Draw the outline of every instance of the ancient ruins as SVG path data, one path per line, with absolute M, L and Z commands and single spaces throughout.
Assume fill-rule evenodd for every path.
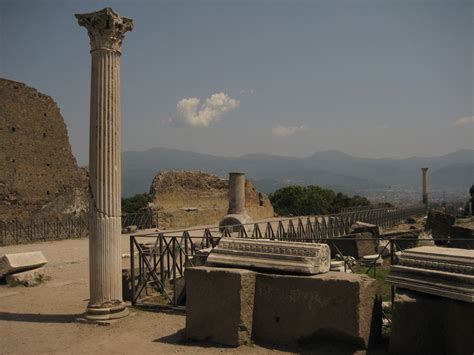
M 474 354 L 474 222 L 472 218 L 473 186 L 465 214 L 451 215 L 431 204 L 428 183 L 428 167 L 422 167 L 422 193 L 417 204 L 347 204 L 326 214 L 276 216 L 268 196 L 256 190 L 243 171 L 231 171 L 227 179 L 199 171 L 161 171 L 155 176 L 150 189 L 151 202 L 143 209 L 158 215 L 158 226 L 143 231 L 132 225 L 122 231 L 121 170 L 121 117 L 120 64 L 122 40 L 135 24 L 108 7 L 99 11 L 75 15 L 79 25 L 88 31 L 91 60 L 89 170 L 79 169 L 70 149 L 66 128 L 58 107 L 51 98 L 23 84 L 0 78 L 0 150 L 5 153 L 0 165 L 0 214 L 3 219 L 54 218 L 63 214 L 88 215 L 89 237 L 50 242 L 47 233 L 56 233 L 59 239 L 63 230 L 74 235 L 77 226 L 45 223 L 49 229 L 15 223 L 15 228 L 29 235 L 37 232 L 43 242 L 20 245 L 0 245 L 0 323 L 3 332 L 0 352 L 43 353 L 173 352 L 212 353 L 229 351 L 260 354 L 271 352 L 311 353 Z M 309 202 L 318 200 L 313 194 Z
M 157 216 L 159 229 L 182 228 L 194 226 L 218 224 L 227 213 L 229 205 L 228 201 L 229 187 L 229 181 L 208 173 L 200 171 L 163 171 L 156 175 L 151 185 L 150 190 L 151 205 Z M 255 220 L 274 217 L 273 208 L 266 194 L 258 192 L 250 181 L 245 179 L 245 208 L 249 216 Z
M 52 98 L 22 83 L 0 78 L 0 150 L 3 154 L 0 160 L 0 213 L 3 221 L 12 220 L 26 220 L 32 218 L 40 219 L 44 218 L 51 219 L 67 214 L 79 215 L 86 212 L 88 207 L 87 195 L 88 183 L 87 171 L 79 168 L 72 153 L 65 124 L 58 106 Z

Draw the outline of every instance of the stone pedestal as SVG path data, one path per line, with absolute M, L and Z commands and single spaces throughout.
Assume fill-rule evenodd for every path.
M 93 320 L 105 320 L 123 317 L 128 313 L 122 297 L 121 250 L 120 246 L 121 230 L 121 154 L 120 131 L 120 49 L 125 33 L 133 28 L 132 20 L 119 15 L 109 8 L 96 12 L 76 15 L 80 26 L 86 27 L 90 38 L 92 63 L 91 68 L 90 134 L 89 163 L 90 189 L 90 236 L 89 240 L 90 280 L 90 299 L 87 310 L 86 318 Z
M 390 340 L 390 354 L 448 354 L 452 355 L 471 354 L 474 349 L 474 304 L 408 290 L 397 288 L 392 316 L 392 322 Z
M 249 270 L 202 267 L 187 268 L 185 272 L 186 284 L 186 336 L 190 339 L 204 341 L 209 341 L 229 346 L 237 346 L 250 343 L 251 339 L 255 286 L 255 273 Z
M 238 238 L 226 238 L 220 240 L 218 247 L 214 248 L 208 258 L 207 263 L 211 265 L 239 267 L 260 270 L 267 270 L 277 272 L 281 272 L 305 274 L 315 274 L 328 272 L 330 268 L 330 250 L 328 244 L 301 243 L 261 240 L 257 240 Z
M 229 206 L 227 214 L 220 222 L 219 225 L 220 229 L 227 228 L 234 232 L 238 232 L 241 224 L 247 224 L 252 222 L 251 217 L 247 214 L 245 206 L 245 174 L 238 172 L 231 172 L 229 175 Z M 250 230 L 252 226 L 247 226 L 245 230 Z
M 298 276 L 256 273 L 249 270 L 214 267 L 196 267 L 186 269 L 187 294 L 186 315 L 186 336 L 190 339 L 214 342 L 230 346 L 238 346 L 249 342 L 251 338 L 264 344 L 283 346 L 306 341 L 311 342 L 332 341 L 335 345 L 350 344 L 358 349 L 365 349 L 380 336 L 381 326 L 381 302 L 376 280 L 364 275 L 330 272 L 323 274 L 307 276 Z

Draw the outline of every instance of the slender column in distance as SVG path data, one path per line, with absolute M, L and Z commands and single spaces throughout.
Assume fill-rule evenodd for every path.
M 429 206 L 428 195 L 428 179 L 427 174 L 428 168 L 422 168 L 422 190 L 423 188 L 422 197 L 422 201 L 426 209 L 427 211 Z
M 90 320 L 102 321 L 124 317 L 129 313 L 122 298 L 121 243 L 121 177 L 120 104 L 120 49 L 125 33 L 134 29 L 132 20 L 121 16 L 108 7 L 96 12 L 75 15 L 80 25 L 86 28 L 90 37 L 91 55 L 90 137 L 89 152 L 90 199 L 89 203 L 90 224 L 89 255 L 90 297 L 85 317 Z

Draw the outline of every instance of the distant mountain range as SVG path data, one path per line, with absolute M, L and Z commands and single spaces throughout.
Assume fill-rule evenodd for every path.
M 298 158 L 259 154 L 246 155 L 239 157 L 221 157 L 181 150 L 162 148 L 154 148 L 144 151 L 127 151 L 122 153 L 122 189 L 124 197 L 148 191 L 154 176 L 161 170 L 201 170 L 225 177 L 231 171 L 242 171 L 252 180 L 258 189 L 267 193 L 289 184 L 315 184 L 348 193 L 356 191 L 395 186 L 403 186 L 412 187 L 421 185 L 421 167 L 429 167 L 429 183 L 432 188 L 467 188 L 474 183 L 474 150 L 461 150 L 444 156 L 423 158 L 417 157 L 402 159 L 374 159 L 355 157 L 336 150 L 321 151 L 305 158 Z

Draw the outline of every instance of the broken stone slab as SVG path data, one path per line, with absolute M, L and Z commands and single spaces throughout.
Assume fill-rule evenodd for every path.
M 327 244 L 289 242 L 245 239 L 241 238 L 223 238 L 217 247 L 213 249 L 207 260 L 207 265 L 238 267 L 242 268 L 272 270 L 270 271 L 310 274 L 327 273 L 330 268 L 330 250 Z
M 46 270 L 44 266 L 39 268 L 35 269 L 7 275 L 6 278 L 6 282 L 11 286 L 21 285 L 29 287 L 36 286 L 45 280 Z
M 392 315 L 392 321 L 389 350 L 391 354 L 448 354 L 452 355 L 471 354 L 474 348 L 474 304 L 418 292 L 397 287 Z
M 186 284 L 186 338 L 201 341 L 209 341 L 224 345 L 236 347 L 251 342 L 255 286 L 255 273 L 249 270 L 220 268 L 202 266 L 187 268 L 185 272 Z
M 351 256 L 358 259 L 365 255 L 373 254 L 376 250 L 376 242 L 377 240 L 373 238 L 372 233 L 365 232 L 363 233 L 356 233 L 342 236 L 329 241 L 330 246 L 332 255 L 336 255 L 337 253 L 341 253 L 345 256 Z
M 352 234 L 355 233 L 371 233 L 374 238 L 379 238 L 382 233 L 382 229 L 380 226 L 373 224 L 358 221 L 351 226 Z
M 402 251 L 398 257 L 399 263 L 391 266 L 387 281 L 398 288 L 403 288 L 447 298 L 474 303 L 474 250 L 461 249 L 431 246 L 425 246 Z
M 0 278 L 4 277 L 8 275 L 21 272 L 39 268 L 47 264 L 47 260 L 41 251 L 34 251 L 36 252 L 31 252 L 12 254 L 7 254 L 0 258 Z
M 374 263 L 377 265 L 383 265 L 383 260 L 381 256 L 380 258 L 380 254 L 373 254 L 371 255 L 367 255 L 363 257 L 360 261 L 360 264 L 364 266 L 370 266 L 374 264 Z

